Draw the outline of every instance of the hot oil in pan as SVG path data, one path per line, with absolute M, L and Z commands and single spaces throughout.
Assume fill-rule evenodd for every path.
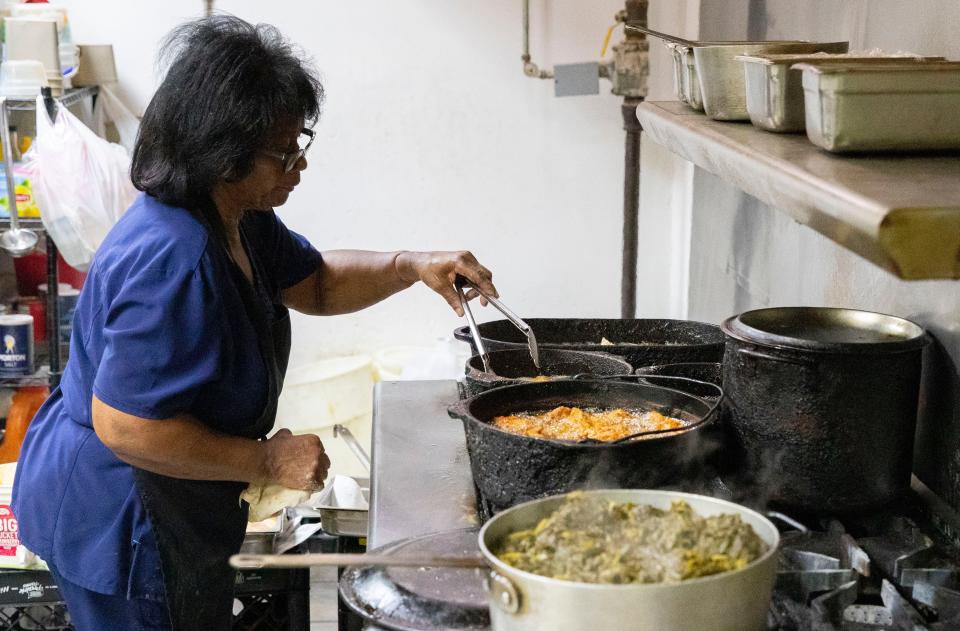
M 687 424 L 682 420 L 665 415 L 653 410 L 625 409 L 583 408 L 562 406 L 546 411 L 531 411 L 495 417 L 492 424 L 500 429 L 529 437 L 571 441 L 594 440 L 604 442 L 611 442 L 639 433 L 685 428 Z M 670 432 L 652 435 L 658 437 L 670 435 Z

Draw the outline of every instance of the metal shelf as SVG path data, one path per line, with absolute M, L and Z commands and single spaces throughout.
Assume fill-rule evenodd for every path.
M 67 90 L 63 96 L 53 98 L 61 105 L 68 107 L 73 105 L 85 98 L 95 96 L 99 90 L 99 86 L 89 86 Z M 7 99 L 7 109 L 11 111 L 34 111 L 36 108 L 36 98 L 32 99 Z
M 639 105 L 637 114 L 645 133 L 663 146 L 709 172 L 734 184 L 745 192 L 896 275 L 907 280 L 960 278 L 960 158 L 955 154 L 889 154 L 837 156 L 818 149 L 802 135 L 766 133 L 747 124 L 714 121 L 677 102 L 650 102 Z
M 45 365 L 40 367 L 37 371 L 30 375 L 16 376 L 0 376 L 0 387 L 17 386 L 46 386 L 50 385 L 50 377 L 51 375 L 49 367 Z
M 19 217 L 19 224 L 21 228 L 28 228 L 38 232 L 46 230 L 40 218 L 32 217 L 29 218 Z M 0 217 L 0 229 L 10 229 L 10 220 L 8 216 L 6 217 Z

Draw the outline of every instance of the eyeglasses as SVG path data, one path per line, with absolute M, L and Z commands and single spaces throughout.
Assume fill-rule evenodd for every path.
M 261 150 L 264 154 L 278 159 L 283 162 L 284 172 L 288 173 L 292 171 L 301 158 L 303 158 L 314 141 L 315 133 L 312 129 L 304 128 L 300 131 L 297 142 L 298 148 L 296 151 L 286 153 L 269 150 Z

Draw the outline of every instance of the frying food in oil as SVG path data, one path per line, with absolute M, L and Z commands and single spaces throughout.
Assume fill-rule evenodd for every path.
M 619 408 L 615 409 L 597 409 L 560 406 L 545 413 L 523 413 L 512 415 L 495 417 L 492 422 L 496 427 L 514 433 L 531 437 L 575 441 L 591 439 L 601 441 L 615 441 L 637 433 L 662 430 L 683 429 L 685 423 L 678 419 L 666 416 L 656 411 L 642 411 Z

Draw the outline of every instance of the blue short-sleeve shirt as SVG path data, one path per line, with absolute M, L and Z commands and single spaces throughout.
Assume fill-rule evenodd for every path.
M 236 434 L 259 418 L 267 402 L 267 372 L 254 331 L 235 283 L 237 278 L 221 246 L 211 238 L 204 226 L 188 210 L 169 206 L 144 193 L 137 200 L 108 235 L 95 256 L 75 311 L 69 358 L 62 380 L 32 421 L 22 447 L 13 494 L 23 544 L 56 567 L 67 580 L 99 593 L 137 595 L 157 589 L 161 577 L 137 573 L 138 550 L 153 536 L 134 484 L 132 468 L 117 458 L 92 432 L 91 407 L 93 395 L 118 410 L 146 419 L 161 419 L 188 413 L 216 430 Z M 272 294 L 306 279 L 321 263 L 321 256 L 304 238 L 287 229 L 273 212 L 253 212 L 243 220 L 243 230 L 252 255 L 258 257 L 268 278 L 262 279 Z

